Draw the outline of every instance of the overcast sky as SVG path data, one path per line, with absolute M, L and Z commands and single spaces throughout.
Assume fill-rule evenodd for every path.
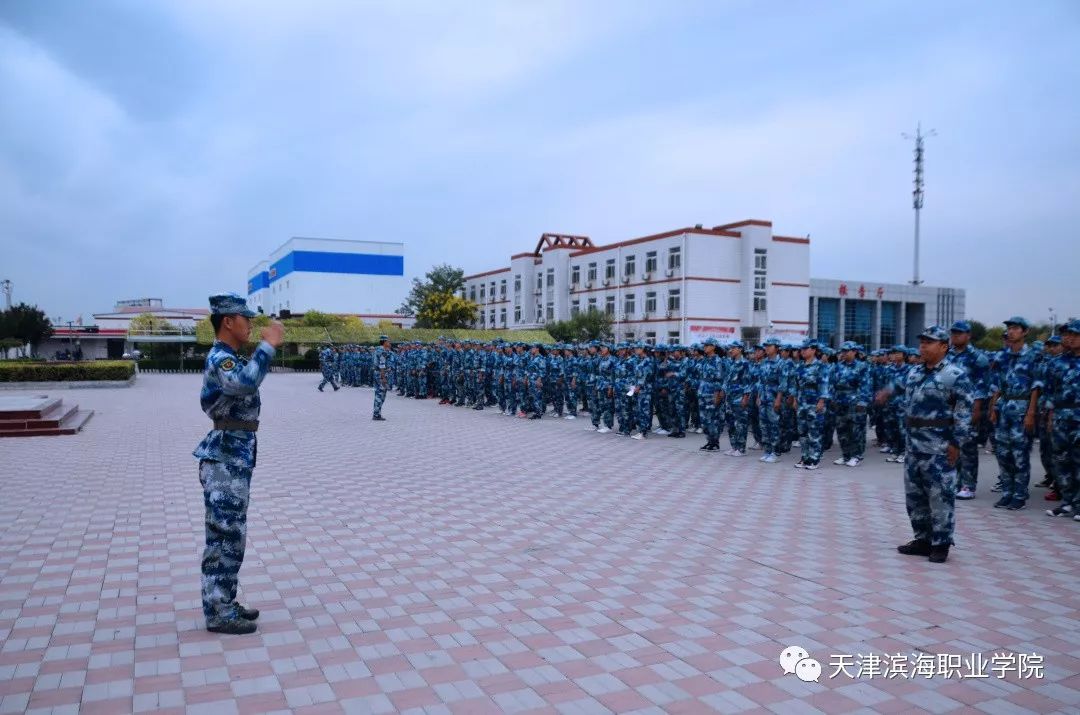
M 721 1 L 365 2 L 6 0 L 0 3 L 0 275 L 15 282 L 15 299 L 38 304 L 55 318 L 108 310 L 116 299 L 158 295 L 174 306 L 202 306 L 212 291 L 245 289 L 246 270 L 292 235 L 404 241 L 408 276 L 447 261 L 473 273 L 507 265 L 510 254 L 531 250 L 542 231 L 587 234 L 600 244 L 699 223 L 710 225 L 750 218 L 771 219 L 778 234 L 811 236 L 811 276 L 904 283 L 912 273 L 911 145 L 900 136 L 920 122 L 940 133 L 927 142 L 922 274 L 927 283 L 967 288 L 969 316 L 993 323 L 1017 312 L 1039 321 L 1080 311 L 1080 2 L 793 2 Z

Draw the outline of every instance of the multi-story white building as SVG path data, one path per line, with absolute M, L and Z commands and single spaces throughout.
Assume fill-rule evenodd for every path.
M 391 320 L 408 327 L 413 321 L 393 313 L 410 288 L 404 276 L 404 247 L 403 243 L 293 237 L 249 270 L 247 284 L 249 306 L 268 314 L 282 316 L 314 310 L 328 313 L 356 315 L 371 323 L 382 319 Z
M 965 317 L 965 293 L 964 289 L 850 280 L 811 279 L 809 312 L 812 337 L 834 348 L 846 340 L 853 340 L 872 350 L 897 344 L 918 345 L 918 335 L 926 326 L 936 324 L 948 329 L 954 321 Z
M 467 276 L 461 295 L 481 305 L 475 327 L 491 329 L 531 329 L 592 309 L 604 311 L 613 316 L 616 339 L 691 343 L 711 337 L 727 341 L 739 338 L 754 340 L 770 335 L 799 340 L 808 334 L 807 308 L 809 297 L 809 238 L 775 235 L 769 221 L 748 220 L 709 228 L 685 228 L 600 246 L 594 245 L 589 237 L 544 233 L 533 251 L 512 256 L 508 267 Z

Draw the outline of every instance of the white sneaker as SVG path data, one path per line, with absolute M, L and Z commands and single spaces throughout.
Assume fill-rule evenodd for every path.
M 757 451 L 762 450 L 762 446 L 758 441 L 754 440 L 752 444 L 748 447 L 752 450 Z
M 699 434 L 703 434 L 704 432 L 703 428 L 699 427 L 694 430 L 695 433 Z
M 638 440 L 643 440 L 645 439 L 645 435 L 641 433 L 636 433 L 632 435 L 631 434 L 631 439 Z
M 746 451 L 744 450 L 732 449 L 729 456 L 736 457 L 741 457 L 746 455 Z
M 904 464 L 906 460 L 906 456 L 903 452 L 896 457 L 895 462 L 897 463 Z
M 967 487 L 963 487 L 956 495 L 956 499 L 964 500 L 968 500 L 973 499 L 975 495 L 973 491 Z
M 851 467 L 856 467 L 861 463 L 862 459 L 857 457 L 854 457 L 846 462 L 846 466 Z
M 760 460 L 770 464 L 779 462 L 780 460 L 779 456 L 774 454 L 767 454 Z
M 835 465 L 844 465 L 848 462 L 841 456 L 833 461 L 834 466 Z
M 760 462 L 767 462 L 769 457 L 771 456 L 771 455 L 767 453 L 758 458 Z
M 601 434 L 605 434 L 610 432 L 611 430 L 605 426 L 600 426 L 596 431 Z
M 577 416 L 569 414 L 565 416 L 564 417 L 565 420 L 575 420 Z
M 892 454 L 892 450 L 889 446 L 885 446 L 877 450 L 881 453 L 886 454 Z
M 590 424 L 590 425 L 586 427 L 586 431 L 598 431 L 598 427 L 594 426 Z
M 658 435 L 665 436 L 670 434 L 669 430 L 663 429 L 664 428 L 659 428 L 655 430 L 654 429 L 654 433 Z
M 1080 514 L 1077 514 L 1073 516 L 1074 521 L 1080 522 Z
M 819 465 L 817 464 L 804 464 L 802 469 L 809 470 L 815 470 L 819 469 Z

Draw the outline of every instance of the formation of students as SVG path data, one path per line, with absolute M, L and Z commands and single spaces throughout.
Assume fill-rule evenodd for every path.
M 702 451 L 719 452 L 725 431 L 728 443 L 724 455 L 740 458 L 759 448 L 761 462 L 776 463 L 797 447 L 796 468 L 817 470 L 823 453 L 837 443 L 841 451 L 833 463 L 856 468 L 866 457 L 868 430 L 887 461 L 902 463 L 907 459 L 910 417 L 905 415 L 905 392 L 893 389 L 921 359 L 918 349 L 900 345 L 870 352 L 851 341 L 834 350 L 809 339 L 796 346 L 771 337 L 754 346 L 735 341 L 723 345 L 712 339 L 690 345 L 590 341 L 585 344 L 550 344 L 442 339 L 432 343 L 408 342 L 392 347 L 384 340 L 387 386 L 399 395 L 479 410 L 495 408 L 507 415 L 537 420 L 549 415 L 573 420 L 588 412 L 592 430 L 643 440 L 650 437 L 684 438 L 689 431 L 706 435 Z M 1071 406 L 1058 409 L 1060 434 L 1055 442 L 1050 416 L 1054 390 L 1071 394 L 1052 367 L 1070 364 L 1069 325 L 1045 342 L 1026 343 L 1028 321 L 1015 316 L 1006 321 L 1005 343 L 1000 351 L 981 351 L 971 343 L 971 323 L 958 320 L 951 328 L 947 360 L 965 370 L 972 393 L 971 437 L 961 444 L 956 499 L 973 499 L 978 485 L 979 448 L 988 445 L 997 455 L 1001 473 L 995 486 L 1000 508 L 1023 509 L 1029 497 L 1030 451 L 1037 438 L 1049 500 L 1062 502 L 1059 511 L 1070 514 L 1080 506 L 1071 488 L 1060 483 L 1057 455 L 1069 455 L 1076 439 Z M 381 348 L 348 347 L 322 350 L 323 386 L 339 377 L 346 385 L 375 385 L 381 373 L 374 365 Z M 1066 456 L 1069 466 L 1078 458 Z

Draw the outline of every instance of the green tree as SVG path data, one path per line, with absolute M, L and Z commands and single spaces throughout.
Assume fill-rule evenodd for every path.
M 302 325 L 309 327 L 333 327 L 341 325 L 343 321 L 340 317 L 333 315 L 317 311 L 306 311 L 302 320 Z
M 972 343 L 977 345 L 986 336 L 987 330 L 987 326 L 979 321 L 975 320 L 971 321 L 971 339 Z
M 434 266 L 426 275 L 423 280 L 415 277 L 412 281 L 412 287 L 408 296 L 396 312 L 401 315 L 418 317 L 431 295 L 440 293 L 455 295 L 464 287 L 464 270 L 445 264 Z
M 991 351 L 1000 350 L 1003 344 L 1002 339 L 1004 332 L 1004 326 L 995 326 L 987 329 L 982 339 L 976 343 L 976 346 L 983 350 L 987 350 Z
M 14 338 L 19 340 L 21 345 L 30 344 L 32 354 L 36 353 L 37 346 L 44 340 L 53 334 L 53 327 L 48 317 L 36 306 L 31 306 L 21 303 L 0 313 L 0 338 Z
M 545 325 L 548 332 L 557 342 L 582 342 L 590 340 L 607 340 L 612 338 L 612 328 L 613 320 L 612 316 L 602 311 L 592 309 L 578 314 L 565 321 L 558 321 Z
M 143 313 L 133 318 L 129 324 L 129 331 L 142 332 L 175 332 L 180 329 L 174 324 L 151 313 Z
M 462 298 L 454 293 L 438 291 L 427 293 L 416 314 L 416 328 L 442 328 L 447 329 L 466 328 L 470 326 L 476 317 L 478 307 L 476 303 Z

